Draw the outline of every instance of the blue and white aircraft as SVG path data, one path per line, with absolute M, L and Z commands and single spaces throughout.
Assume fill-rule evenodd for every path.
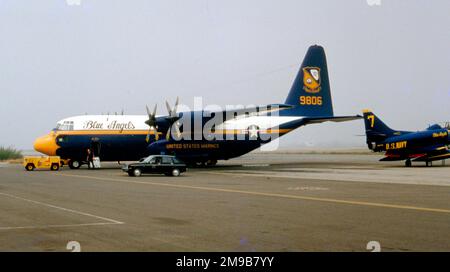
M 214 165 L 219 160 L 226 160 L 243 155 L 301 126 L 329 121 L 338 122 L 360 119 L 360 115 L 344 116 L 334 116 L 325 53 L 323 47 L 315 45 L 309 48 L 284 104 L 272 104 L 247 108 L 211 112 L 206 110 L 177 112 L 178 99 L 172 109 L 166 101 L 168 115 L 156 117 L 156 105 L 152 112 L 147 108 L 147 115 L 84 115 L 71 117 L 58 121 L 56 127 L 47 135 L 37 138 L 34 143 L 35 150 L 48 155 L 57 155 L 69 161 L 70 168 L 79 168 L 85 161 L 87 148 L 91 148 L 102 161 L 133 161 L 152 154 L 172 154 L 189 163 Z

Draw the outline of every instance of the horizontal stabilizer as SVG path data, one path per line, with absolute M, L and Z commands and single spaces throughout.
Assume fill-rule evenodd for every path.
M 355 120 L 360 119 L 363 117 L 359 115 L 355 115 L 353 116 L 337 116 L 317 117 L 307 117 L 303 118 L 305 124 L 312 124 L 325 122 L 329 121 L 334 122 L 341 122 Z

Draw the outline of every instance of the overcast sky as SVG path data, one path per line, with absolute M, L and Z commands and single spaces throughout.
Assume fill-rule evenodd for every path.
M 369 6 L 366 0 L 330 1 L 199 0 L 123 1 L 101 0 L 81 0 L 81 5 L 68 5 L 66 0 L 0 0 L 0 145 L 11 145 L 28 150 L 36 137 L 49 132 L 60 119 L 74 115 L 120 112 L 123 108 L 127 114 L 145 114 L 145 104 L 159 103 L 159 114 L 166 114 L 162 103 L 167 99 L 173 103 L 177 95 L 186 105 L 193 105 L 193 96 L 202 96 L 205 103 L 224 105 L 283 103 L 308 47 L 313 44 L 324 45 L 327 55 L 335 115 L 359 114 L 363 108 L 372 108 L 390 127 L 407 130 L 420 130 L 432 123 L 450 120 L 450 0 L 382 0 L 379 6 Z M 364 133 L 362 120 L 345 123 L 313 125 L 301 128 L 283 138 L 281 146 L 363 146 L 366 138 L 355 136 Z

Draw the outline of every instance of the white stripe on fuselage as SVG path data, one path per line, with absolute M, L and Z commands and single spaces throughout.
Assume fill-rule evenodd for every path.
M 146 130 L 150 127 L 144 122 L 149 118 L 145 115 L 84 115 L 80 116 L 76 116 L 63 119 L 58 122 L 58 126 L 63 130 L 106 130 L 104 131 L 113 130 Z M 300 116 L 248 116 L 250 117 L 241 116 L 237 117 L 226 121 L 216 126 L 216 129 L 220 130 L 237 129 L 246 129 L 250 126 L 255 125 L 262 129 L 266 129 L 273 128 L 292 121 L 304 118 Z
M 304 117 L 292 116 L 251 116 L 249 117 L 245 117 L 233 119 L 228 120 L 220 125 L 217 126 L 216 129 L 224 130 L 233 129 L 246 129 L 251 126 L 254 125 L 258 126 L 261 129 L 265 129 L 274 128 L 286 123 L 296 120 L 302 119 Z

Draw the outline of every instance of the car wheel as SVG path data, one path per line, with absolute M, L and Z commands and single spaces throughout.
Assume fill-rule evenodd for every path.
M 52 171 L 56 171 L 59 170 L 59 165 L 55 163 L 51 165 L 51 169 Z
M 175 177 L 180 175 L 180 170 L 176 168 L 172 170 L 172 176 L 176 176 Z
M 76 160 L 70 160 L 69 163 L 69 167 L 72 169 L 76 169 L 80 168 L 81 164 L 80 161 Z
M 33 171 L 35 168 L 34 164 L 30 164 L 32 163 L 28 164 L 27 164 L 25 168 L 26 168 L 27 171 Z
M 137 168 L 133 170 L 133 176 L 137 177 L 141 176 L 142 172 L 139 168 Z

